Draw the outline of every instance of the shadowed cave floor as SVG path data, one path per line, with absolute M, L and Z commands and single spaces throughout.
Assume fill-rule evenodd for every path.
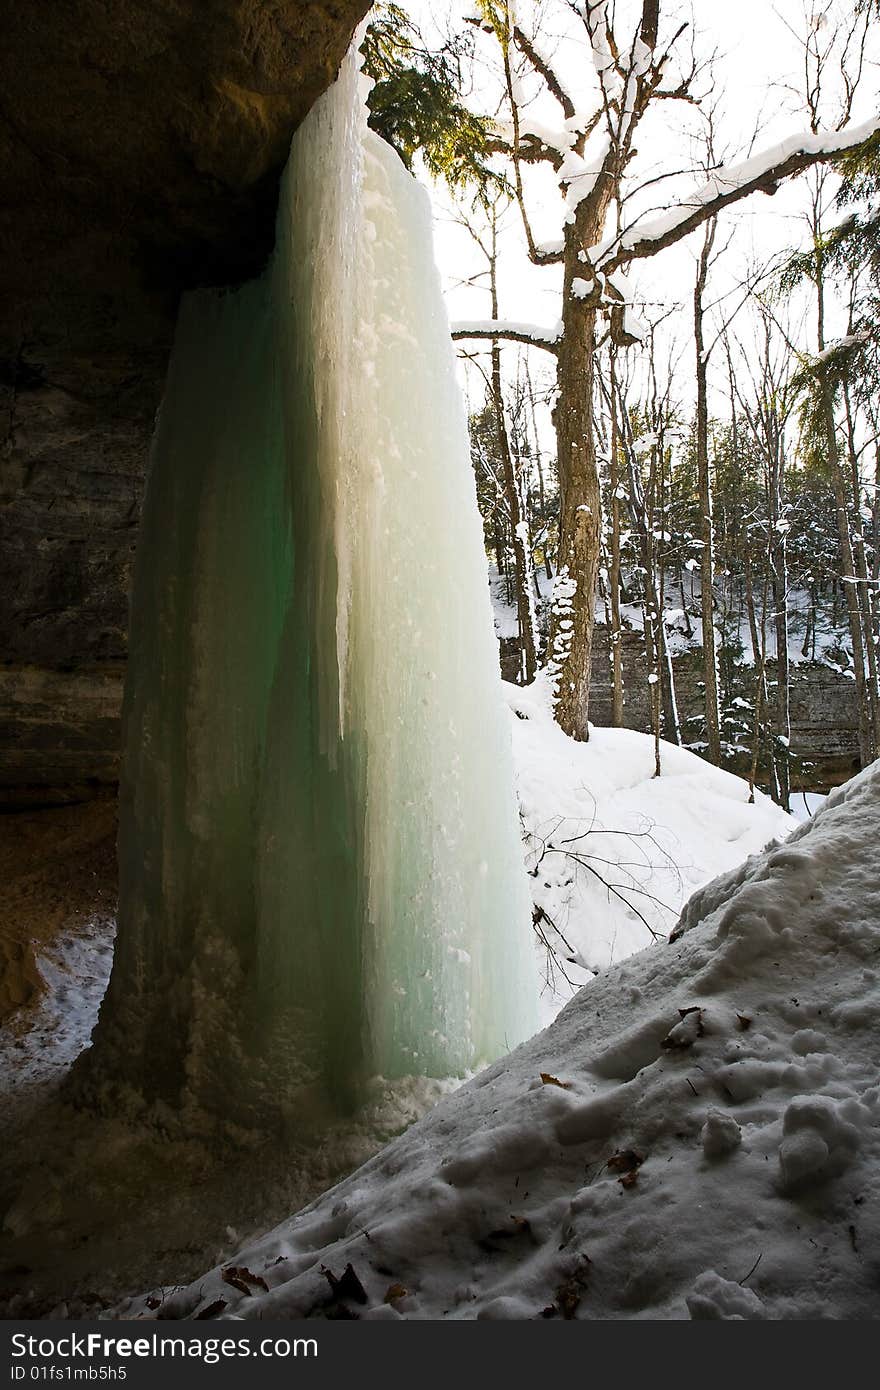
M 49 810 L 6 815 L 0 822 L 0 1262 L 0 1317 L 93 1316 L 129 1293 L 160 1283 L 185 1282 L 234 1252 L 248 1236 L 264 1231 L 299 1209 L 350 1172 L 429 1109 L 455 1083 L 412 1080 L 392 1084 L 376 1079 L 363 1112 L 292 1149 L 258 1136 L 245 1148 L 214 1150 L 189 1135 L 164 1136 L 124 1118 L 78 1112 L 60 1099 L 61 1085 L 75 1057 L 88 1043 L 112 963 L 116 900 L 116 802 L 109 799 Z

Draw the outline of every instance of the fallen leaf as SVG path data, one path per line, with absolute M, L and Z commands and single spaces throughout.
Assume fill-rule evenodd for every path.
M 227 1305 L 225 1300 L 221 1299 L 217 1299 L 197 1314 L 195 1320 L 201 1320 L 213 1318 L 226 1309 Z
M 541 1071 L 540 1076 L 541 1080 L 544 1085 L 550 1085 L 558 1087 L 562 1089 L 572 1089 L 572 1083 L 563 1082 L 553 1075 Z
M 389 1287 L 384 1296 L 383 1302 L 387 1304 L 392 1304 L 408 1295 L 408 1290 L 400 1283 L 392 1283 Z
M 337 1278 L 328 1268 L 322 1266 L 322 1272 L 329 1283 L 335 1299 L 350 1299 L 365 1305 L 368 1301 L 368 1295 L 350 1262 L 346 1267 L 341 1277 Z
M 573 1319 L 582 1299 L 584 1284 L 583 1280 L 573 1278 L 568 1280 L 557 1289 L 555 1297 L 555 1304 L 564 1319 L 569 1320 Z
M 268 1286 L 266 1282 L 261 1276 L 253 1274 L 245 1267 L 230 1266 L 221 1271 L 221 1276 L 224 1281 L 247 1296 L 252 1296 L 253 1288 L 256 1287 L 268 1292 Z

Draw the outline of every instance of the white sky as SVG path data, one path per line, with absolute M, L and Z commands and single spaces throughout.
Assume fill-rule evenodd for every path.
M 720 102 L 718 155 L 727 162 L 747 154 L 756 131 L 754 150 L 762 149 L 808 124 L 786 84 L 801 83 L 802 55 L 790 28 L 803 33 L 810 0 L 694 0 L 693 5 L 664 0 L 660 11 L 666 18 L 692 21 L 698 55 L 705 58 L 716 49 L 716 92 Z M 783 186 L 773 198 L 757 195 L 721 217 L 716 245 L 722 246 L 735 228 L 734 240 L 713 271 L 706 303 L 731 290 L 748 265 L 803 242 L 806 187 L 804 178 Z M 532 267 L 526 256 L 518 212 L 512 208 L 506 213 L 499 281 L 501 317 L 552 325 L 559 319 L 559 270 Z M 486 266 L 465 230 L 451 224 L 446 191 L 434 189 L 435 247 L 452 320 L 486 318 L 489 313 L 488 291 L 461 283 Z M 681 394 L 686 397 L 693 374 L 689 355 L 689 303 L 700 233 L 638 266 L 632 280 L 644 298 L 657 304 L 683 303 L 686 311 L 669 325 L 683 353 Z M 684 104 L 662 101 L 644 122 L 637 140 L 640 176 L 687 166 L 698 155 L 693 136 L 700 119 Z M 561 223 L 553 173 L 549 168 L 530 178 L 529 200 L 536 239 L 559 237 Z M 428 35 L 435 20 L 442 27 L 448 15 L 453 23 L 470 7 L 464 0 L 408 0 L 407 6 Z M 878 86 L 877 44 L 852 115 L 857 121 L 874 113 Z M 648 207 L 665 207 L 696 180 L 690 174 L 655 186 L 645 198 Z M 574 47 L 563 39 L 556 60 L 568 70 L 568 87 L 584 90 L 584 107 L 589 104 L 588 88 L 579 76 L 588 70 L 581 59 L 573 66 Z M 533 0 L 518 0 L 524 22 L 537 7 L 547 15 L 550 34 L 559 32 L 564 6 L 553 0 L 536 7 Z M 552 377 L 552 360 L 545 354 L 531 351 L 533 372 Z M 543 118 L 553 120 L 558 109 L 549 97 L 546 105 L 533 108 Z M 803 348 L 816 348 L 811 318 L 804 327 Z M 736 329 L 748 337 L 748 325 L 741 315 Z M 471 385 L 475 400 L 482 392 L 476 380 Z M 544 39 L 545 50 L 554 47 L 550 37 Z M 486 52 L 492 54 L 492 39 L 486 39 Z M 727 298 L 723 312 L 736 300 Z M 489 86 L 474 95 L 480 100 Z

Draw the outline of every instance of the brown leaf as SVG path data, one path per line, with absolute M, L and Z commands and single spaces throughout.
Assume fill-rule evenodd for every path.
M 558 1087 L 562 1089 L 572 1089 L 572 1083 L 566 1083 L 561 1081 L 553 1075 L 542 1071 L 540 1075 L 541 1080 L 544 1085 L 550 1085 Z
M 221 1276 L 224 1281 L 247 1295 L 251 1295 L 253 1287 L 259 1288 L 268 1293 L 268 1286 L 264 1278 L 251 1272 L 245 1267 L 230 1266 L 221 1271 Z
M 617 1179 L 623 1189 L 628 1189 L 634 1187 L 638 1180 L 638 1170 L 635 1169 L 625 1173 Z
M 327 1267 L 322 1268 L 322 1272 L 329 1283 L 335 1299 L 351 1299 L 356 1302 L 363 1304 L 368 1303 L 368 1295 L 350 1262 L 346 1267 L 341 1277 L 337 1278 Z
M 549 1319 L 558 1312 L 567 1320 L 573 1319 L 581 1301 L 583 1293 L 587 1289 L 591 1272 L 591 1261 L 588 1255 L 581 1253 L 579 1265 L 557 1289 L 555 1295 L 555 1304 L 543 1310 L 541 1316 Z
M 555 1297 L 555 1304 L 565 1320 L 572 1320 L 580 1304 L 582 1296 L 582 1284 L 573 1278 L 563 1284 L 557 1289 Z
M 221 1299 L 217 1299 L 197 1314 L 195 1320 L 211 1319 L 223 1312 L 227 1306 L 226 1300 Z
M 740 1031 L 747 1031 L 750 1027 L 753 1021 L 751 1017 L 737 1012 L 737 1025 Z
M 580 1294 L 570 1288 L 566 1287 L 557 1294 L 558 1304 L 559 1309 L 563 1317 L 567 1320 L 573 1320 L 581 1300 Z
M 223 1275 L 224 1281 L 244 1295 L 248 1297 L 252 1296 L 252 1292 L 248 1285 L 242 1281 L 232 1276 Z
M 383 1302 L 387 1304 L 392 1304 L 408 1295 L 408 1290 L 400 1283 L 394 1283 L 389 1286 L 384 1296 Z

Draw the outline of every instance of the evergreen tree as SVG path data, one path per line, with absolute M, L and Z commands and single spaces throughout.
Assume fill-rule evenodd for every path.
M 470 56 L 473 40 L 470 32 L 450 35 L 439 49 L 428 46 L 414 20 L 396 3 L 380 5 L 362 44 L 363 70 L 374 84 L 367 100 L 370 126 L 395 148 L 408 169 L 412 169 L 416 155 L 420 154 L 429 173 L 455 190 L 474 185 L 480 191 L 500 181 L 486 164 L 490 120 L 471 112 L 462 99 L 464 61 Z

